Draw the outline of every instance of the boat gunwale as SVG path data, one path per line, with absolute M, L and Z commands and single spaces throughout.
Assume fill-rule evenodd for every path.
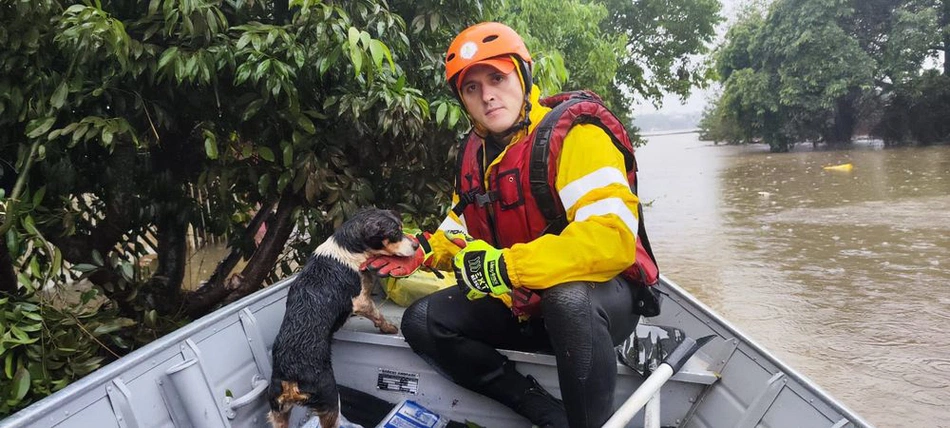
M 234 316 L 235 322 L 239 322 L 238 315 L 245 307 L 257 309 L 274 303 L 274 299 L 267 299 L 286 287 L 297 275 L 292 275 L 273 284 L 206 315 L 114 361 L 58 391 L 1 420 L 0 428 L 11 426 L 23 426 L 40 421 L 44 418 L 50 416 L 50 409 L 56 409 L 62 406 L 78 407 L 80 411 L 107 395 L 105 384 L 125 374 L 127 382 L 139 376 L 130 374 L 138 365 L 146 366 L 147 360 L 168 352 L 170 356 L 181 353 L 181 349 L 174 345 L 183 344 L 189 339 L 199 339 L 208 335 L 199 337 L 200 333 L 215 324 L 224 321 L 229 317 Z M 87 394 L 101 387 L 101 394 Z M 62 413 L 56 424 L 69 416 Z M 88 403 L 79 403 L 84 398 L 88 399 Z M 149 370 L 152 366 L 148 366 L 142 372 Z

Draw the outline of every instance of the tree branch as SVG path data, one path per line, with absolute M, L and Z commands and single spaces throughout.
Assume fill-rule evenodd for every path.
M 214 272 L 205 285 L 195 291 L 184 296 L 184 312 L 192 318 L 197 318 L 207 313 L 230 294 L 233 288 L 226 286 L 227 277 L 244 254 L 241 250 L 241 244 L 230 243 L 231 249 L 227 257 L 219 263 Z M 251 241 L 259 229 L 272 215 L 273 203 L 267 201 L 255 215 L 242 235 L 240 242 Z
M 299 197 L 289 189 L 282 195 L 278 204 L 273 223 L 268 229 L 260 245 L 255 252 L 248 264 L 242 272 L 242 280 L 238 287 L 224 300 L 225 304 L 235 301 L 261 288 L 263 281 L 272 270 L 277 259 L 283 250 L 290 235 L 294 228 L 293 213 L 299 204 Z
M 18 290 L 16 275 L 13 266 L 13 261 L 9 253 L 8 246 L 7 248 L 5 235 L 0 235 L 0 263 L 0 293 L 6 293 L 12 295 L 16 294 Z

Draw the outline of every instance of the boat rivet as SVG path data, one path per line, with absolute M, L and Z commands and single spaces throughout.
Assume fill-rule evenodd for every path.
M 689 398 L 688 402 L 692 403 L 694 402 L 694 398 Z
M 678 426 L 681 422 L 681 420 L 680 419 L 676 419 L 675 422 Z
M 112 391 L 112 387 L 110 386 L 111 387 L 107 387 L 107 391 L 110 392 Z

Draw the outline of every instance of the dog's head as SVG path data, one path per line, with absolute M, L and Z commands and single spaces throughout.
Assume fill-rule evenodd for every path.
M 418 243 L 406 237 L 402 229 L 402 222 L 398 215 L 392 211 L 374 208 L 367 208 L 359 211 L 343 224 L 334 234 L 334 239 L 339 246 L 352 253 L 363 253 L 368 256 L 377 255 L 390 255 L 406 257 L 413 255 L 418 247 Z

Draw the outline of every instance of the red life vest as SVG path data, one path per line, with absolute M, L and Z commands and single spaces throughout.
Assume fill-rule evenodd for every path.
M 621 122 L 605 107 L 597 96 L 589 92 L 570 92 L 539 100 L 541 104 L 553 108 L 531 133 L 508 147 L 501 160 L 496 164 L 487 180 L 489 189 L 485 189 L 483 158 L 484 140 L 473 132 L 469 134 L 459 152 L 456 190 L 461 200 L 452 210 L 463 217 L 469 234 L 501 248 L 508 248 L 515 244 L 529 242 L 547 233 L 558 234 L 567 226 L 565 211 L 554 186 L 558 162 L 565 136 L 572 127 L 579 124 L 593 124 L 603 129 L 623 154 L 631 190 L 636 194 L 636 163 L 631 142 Z M 623 277 L 643 285 L 655 285 L 658 280 L 658 268 L 649 243 L 643 223 L 642 208 L 638 207 L 639 222 L 635 263 L 623 272 Z

